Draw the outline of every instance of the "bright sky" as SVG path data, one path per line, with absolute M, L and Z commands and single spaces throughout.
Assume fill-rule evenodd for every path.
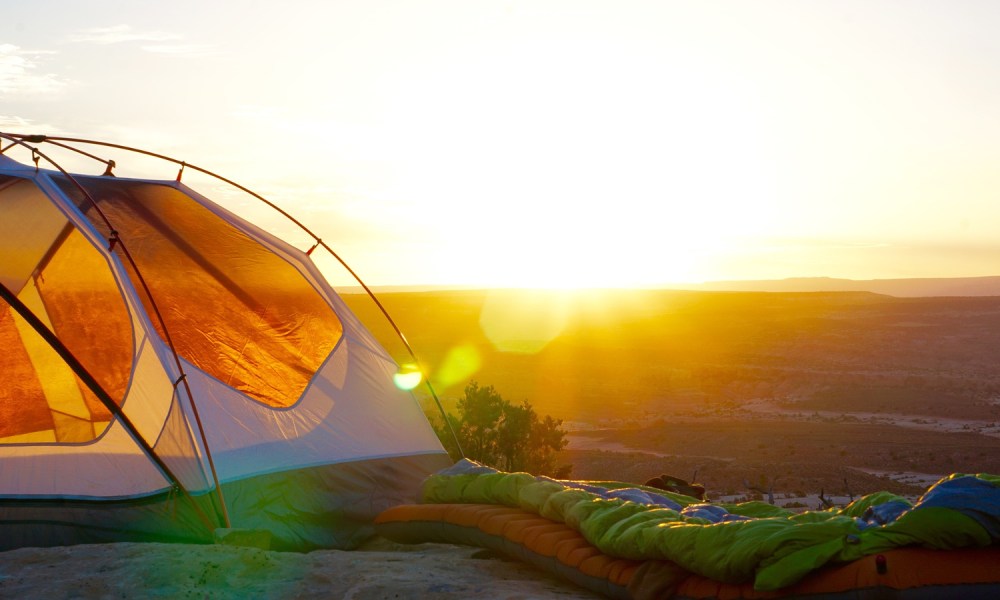
M 329 1 L 173 0 L 169 2 L 36 0 L 5 3 L 0 38 L 0 131 L 70 135 L 142 147 L 208 168 L 260 192 L 308 224 L 372 284 L 453 284 L 499 286 L 645 286 L 681 281 L 825 276 L 859 278 L 1000 275 L 1000 1 L 716 1 Z M 255 208 L 239 205 L 252 217 L 283 232 L 288 227 Z M 127 170 L 128 155 L 102 152 Z

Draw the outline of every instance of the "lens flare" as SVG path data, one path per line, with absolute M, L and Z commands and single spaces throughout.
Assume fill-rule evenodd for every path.
M 442 362 L 441 366 L 433 377 L 435 382 L 446 388 L 455 384 L 468 381 L 480 368 L 482 364 L 482 360 L 479 350 L 472 344 L 463 344 L 450 349 Z
M 483 306 L 480 316 L 480 326 L 484 334 L 498 351 L 525 354 L 534 354 L 539 352 L 560 334 L 568 322 L 568 312 L 567 295 L 556 292 L 522 292 L 507 290 L 501 290 L 490 293 Z
M 407 364 L 401 366 L 398 372 L 393 375 L 393 381 L 397 388 L 407 391 L 414 389 L 422 382 L 422 373 L 416 365 L 411 364 Z

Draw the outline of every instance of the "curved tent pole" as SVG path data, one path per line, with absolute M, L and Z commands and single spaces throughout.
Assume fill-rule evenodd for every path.
M 46 141 L 45 136 L 16 136 L 0 133 L 0 138 L 10 139 L 14 142 L 32 151 L 33 155 L 40 156 L 66 176 L 91 204 L 109 229 L 111 237 L 109 251 L 118 246 L 135 273 L 144 292 L 163 331 L 164 337 L 170 349 L 180 376 L 175 385 L 182 383 L 188 396 L 202 442 L 221 506 L 223 525 L 228 528 L 232 526 L 221 486 L 193 394 L 187 381 L 186 374 L 165 322 L 146 281 L 123 240 L 119 236 L 117 231 L 91 194 L 69 173 L 51 158 L 36 148 L 28 145 L 18 138 L 24 138 L 33 141 Z
M 78 148 L 65 144 L 63 144 L 46 138 L 40 141 L 45 141 L 55 146 L 72 151 L 87 157 L 95 161 L 106 165 L 105 175 L 111 175 L 111 169 L 115 168 L 115 163 L 113 160 L 103 159 L 95 155 Z
M 303 226 L 304 230 L 315 239 L 317 244 L 324 248 L 332 256 L 351 274 L 377 306 L 394 330 L 406 348 L 410 356 L 419 369 L 422 370 L 415 353 L 405 336 L 374 293 L 337 253 L 332 250 L 325 242 Z M 466 458 L 457 435 L 451 423 L 435 390 L 427 377 L 423 377 L 425 384 L 435 402 L 450 433 L 461 457 Z
M 191 503 L 199 517 L 209 531 L 214 530 L 215 526 L 195 501 L 193 497 L 171 470 L 159 457 L 120 407 L 72 353 L 44 323 L 5 285 L 0 281 L 0 297 L 17 312 L 64 361 L 100 401 L 119 421 L 135 442 L 154 463 L 171 485 L 182 493 Z
M 114 166 L 112 161 L 97 158 L 81 150 L 62 142 L 83 143 L 119 149 L 156 158 L 177 164 L 184 168 L 189 168 L 220 180 L 256 198 L 289 220 L 314 239 L 315 243 L 323 248 L 346 269 L 371 298 L 403 344 L 413 362 L 420 368 L 420 362 L 404 334 L 376 295 L 354 270 L 327 244 L 305 225 L 277 205 L 253 191 L 229 179 L 208 170 L 171 157 L 140 149 L 123 145 L 86 139 L 55 136 L 31 136 L 12 134 L 18 137 L 40 142 L 47 142 L 60 147 L 78 152 L 110 166 Z M 466 457 L 457 436 L 434 388 L 428 378 L 424 377 L 424 383 L 440 412 L 458 450 L 461 457 Z

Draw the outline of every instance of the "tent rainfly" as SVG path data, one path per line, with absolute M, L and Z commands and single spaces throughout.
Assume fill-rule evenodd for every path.
M 396 363 L 344 304 L 311 261 L 310 254 L 253 225 L 176 180 L 126 179 L 112 175 L 114 163 L 79 149 L 84 143 L 138 152 L 214 176 L 208 171 L 148 152 L 86 140 L 0 133 L 0 549 L 118 541 L 211 542 L 219 527 L 269 531 L 273 549 L 353 548 L 371 534 L 373 517 L 390 506 L 413 500 L 424 476 L 451 463 L 412 394 L 393 386 Z M 70 150 L 108 165 L 104 176 L 73 175 L 62 169 L 46 152 Z M 32 157 L 34 165 L 15 161 L 14 154 Z

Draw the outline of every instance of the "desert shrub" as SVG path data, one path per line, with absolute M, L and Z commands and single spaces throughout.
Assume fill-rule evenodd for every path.
M 474 380 L 466 388 L 457 405 L 458 414 L 448 413 L 447 418 L 466 458 L 509 472 L 524 472 L 555 477 L 567 477 L 573 465 L 557 465 L 557 455 L 567 444 L 561 420 L 548 416 L 540 417 L 526 399 L 518 406 L 506 400 L 491 386 L 482 387 Z M 438 419 L 434 423 L 434 430 L 453 458 L 461 456 L 448 425 Z

